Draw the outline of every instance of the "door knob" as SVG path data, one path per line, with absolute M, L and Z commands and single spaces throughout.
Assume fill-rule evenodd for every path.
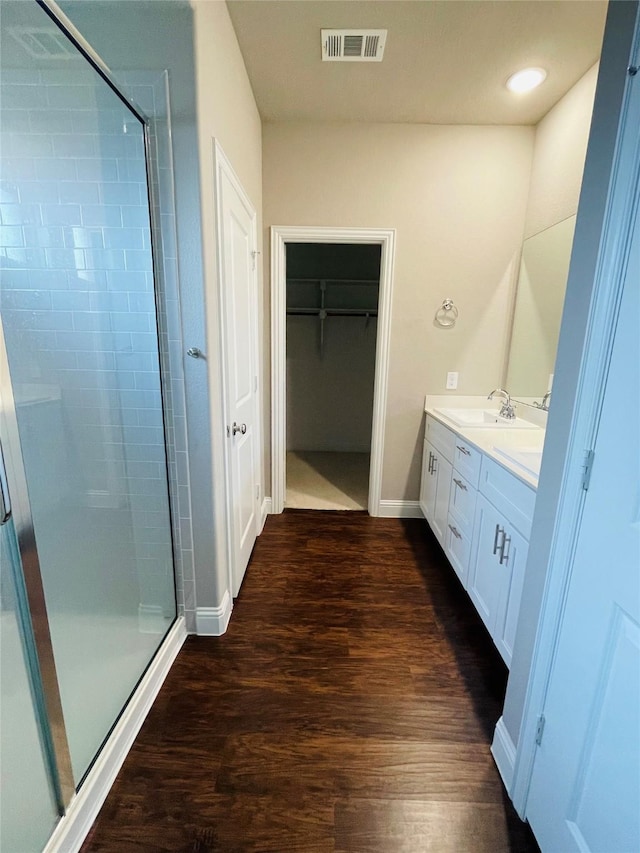
M 244 435 L 247 431 L 247 427 L 245 423 L 238 425 L 235 421 L 232 428 L 232 432 L 234 436 L 239 432 Z

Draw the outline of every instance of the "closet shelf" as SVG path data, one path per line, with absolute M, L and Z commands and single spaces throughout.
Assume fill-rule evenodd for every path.
M 329 317 L 344 316 L 365 318 L 365 330 L 369 327 L 370 320 L 377 317 L 377 294 L 375 294 L 376 306 L 357 305 L 358 302 L 368 302 L 374 300 L 357 298 L 357 287 L 374 285 L 378 287 L 379 281 L 370 280 L 311 278 L 287 278 L 287 286 L 293 285 L 291 292 L 287 291 L 288 300 L 300 302 L 311 301 L 310 295 L 319 298 L 320 305 L 307 306 L 301 305 L 287 306 L 286 312 L 287 316 L 306 316 L 318 318 L 319 324 L 319 347 L 320 357 L 324 357 L 325 329 L 325 322 Z M 344 290 L 342 299 L 336 298 L 335 294 L 343 288 L 350 285 L 354 288 L 346 299 Z M 343 307 L 327 305 L 327 302 L 332 303 L 344 301 L 352 303 L 353 307 Z M 309 285 L 315 285 L 318 289 L 317 293 L 309 294 Z M 292 292 L 296 292 L 296 296 L 292 298 Z M 317 302 L 315 297 L 312 302 Z M 306 284 L 307 290 L 303 290 Z M 296 289 L 297 284 L 300 288 Z
M 379 280 L 349 279 L 344 279 L 338 278 L 334 279 L 330 278 L 291 278 L 287 277 L 287 284 L 292 283 L 310 284 L 314 283 L 318 284 L 323 282 L 328 285 L 330 284 L 351 285 L 362 285 L 379 286 Z
M 286 310 L 287 315 L 297 315 L 320 316 L 324 313 L 324 316 L 345 316 L 368 317 L 377 317 L 378 312 L 377 309 L 368 309 L 360 308 L 356 309 L 336 308 L 301 308 L 293 307 Z

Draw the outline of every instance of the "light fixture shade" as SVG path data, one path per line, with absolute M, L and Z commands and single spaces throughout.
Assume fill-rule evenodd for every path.
M 545 69 L 538 67 L 530 67 L 514 73 L 507 81 L 506 85 L 509 90 L 517 94 L 529 92 L 538 86 L 545 80 L 547 73 Z

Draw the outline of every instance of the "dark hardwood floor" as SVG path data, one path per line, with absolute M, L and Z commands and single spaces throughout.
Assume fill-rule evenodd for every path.
M 519 821 L 503 789 L 488 748 L 503 702 L 507 673 L 482 624 L 424 522 L 369 518 L 365 513 L 292 511 L 270 517 L 257 543 L 227 633 L 221 638 L 189 638 L 175 663 L 82 851 L 171 851 L 175 853 L 237 853 L 241 851 L 319 853 L 492 853 L 539 850 L 528 827 Z

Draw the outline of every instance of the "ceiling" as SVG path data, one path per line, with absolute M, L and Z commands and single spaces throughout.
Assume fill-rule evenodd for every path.
M 600 56 L 607 3 L 596 0 L 373 0 L 226 0 L 262 118 L 267 121 L 337 121 L 457 124 L 536 124 Z M 388 28 L 388 38 L 382 63 L 329 63 L 321 61 L 320 28 L 359 28 Z M 515 96 L 505 88 L 505 80 L 515 71 L 528 66 L 542 66 L 549 72 L 546 81 L 531 94 Z

